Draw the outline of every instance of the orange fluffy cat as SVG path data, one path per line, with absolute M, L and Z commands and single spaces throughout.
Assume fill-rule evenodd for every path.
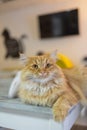
M 12 83 L 12 84 L 9 91 L 9 97 L 13 98 L 13 97 L 17 96 L 24 102 L 29 104 L 40 105 L 45 106 L 52 107 L 54 119 L 57 121 L 61 121 L 67 116 L 68 112 L 72 106 L 79 102 L 81 98 L 84 100 L 85 100 L 85 98 L 83 94 L 79 88 L 80 93 L 79 94 L 77 88 L 75 91 L 75 88 L 73 84 L 72 85 L 67 81 L 61 68 L 57 65 L 56 64 L 56 57 L 54 53 L 51 54 L 48 54 L 40 56 L 37 56 L 26 58 L 22 56 L 23 61 L 24 59 L 24 68 L 19 72 L 17 76 Z

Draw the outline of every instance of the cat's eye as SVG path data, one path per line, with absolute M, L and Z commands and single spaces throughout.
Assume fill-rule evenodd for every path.
M 33 64 L 32 67 L 36 69 L 38 69 L 38 65 L 37 64 Z
M 47 63 L 46 66 L 48 68 L 53 64 Z

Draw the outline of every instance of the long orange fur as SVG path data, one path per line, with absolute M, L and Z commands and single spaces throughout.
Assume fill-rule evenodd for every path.
M 23 69 L 22 68 L 21 79 L 21 84 L 19 90 L 18 95 L 23 102 L 30 104 L 46 106 L 52 107 L 53 111 L 53 115 L 55 120 L 57 121 L 61 121 L 64 120 L 68 113 L 68 112 L 72 106 L 76 104 L 76 103 L 80 101 L 81 97 L 81 95 L 79 95 L 78 91 L 77 91 L 70 85 L 65 76 L 64 73 L 60 67 L 56 65 L 56 62 L 51 55 L 48 54 L 48 55 L 39 56 L 31 57 L 28 58 L 26 63 Z

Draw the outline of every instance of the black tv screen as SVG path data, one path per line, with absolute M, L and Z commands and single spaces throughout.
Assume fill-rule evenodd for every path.
M 75 10 L 66 11 L 55 13 L 44 15 L 38 16 L 39 23 L 40 35 L 41 38 L 48 38 L 59 37 L 71 35 L 75 35 L 79 34 L 78 18 L 78 9 L 73 9 Z

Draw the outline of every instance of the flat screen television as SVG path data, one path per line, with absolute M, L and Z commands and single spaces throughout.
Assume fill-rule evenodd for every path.
M 73 9 L 75 10 L 66 11 L 55 13 L 43 15 L 38 16 L 39 23 L 40 37 L 43 38 L 48 38 L 61 37 L 71 35 L 75 35 L 79 34 L 79 30 L 78 17 L 78 9 Z

